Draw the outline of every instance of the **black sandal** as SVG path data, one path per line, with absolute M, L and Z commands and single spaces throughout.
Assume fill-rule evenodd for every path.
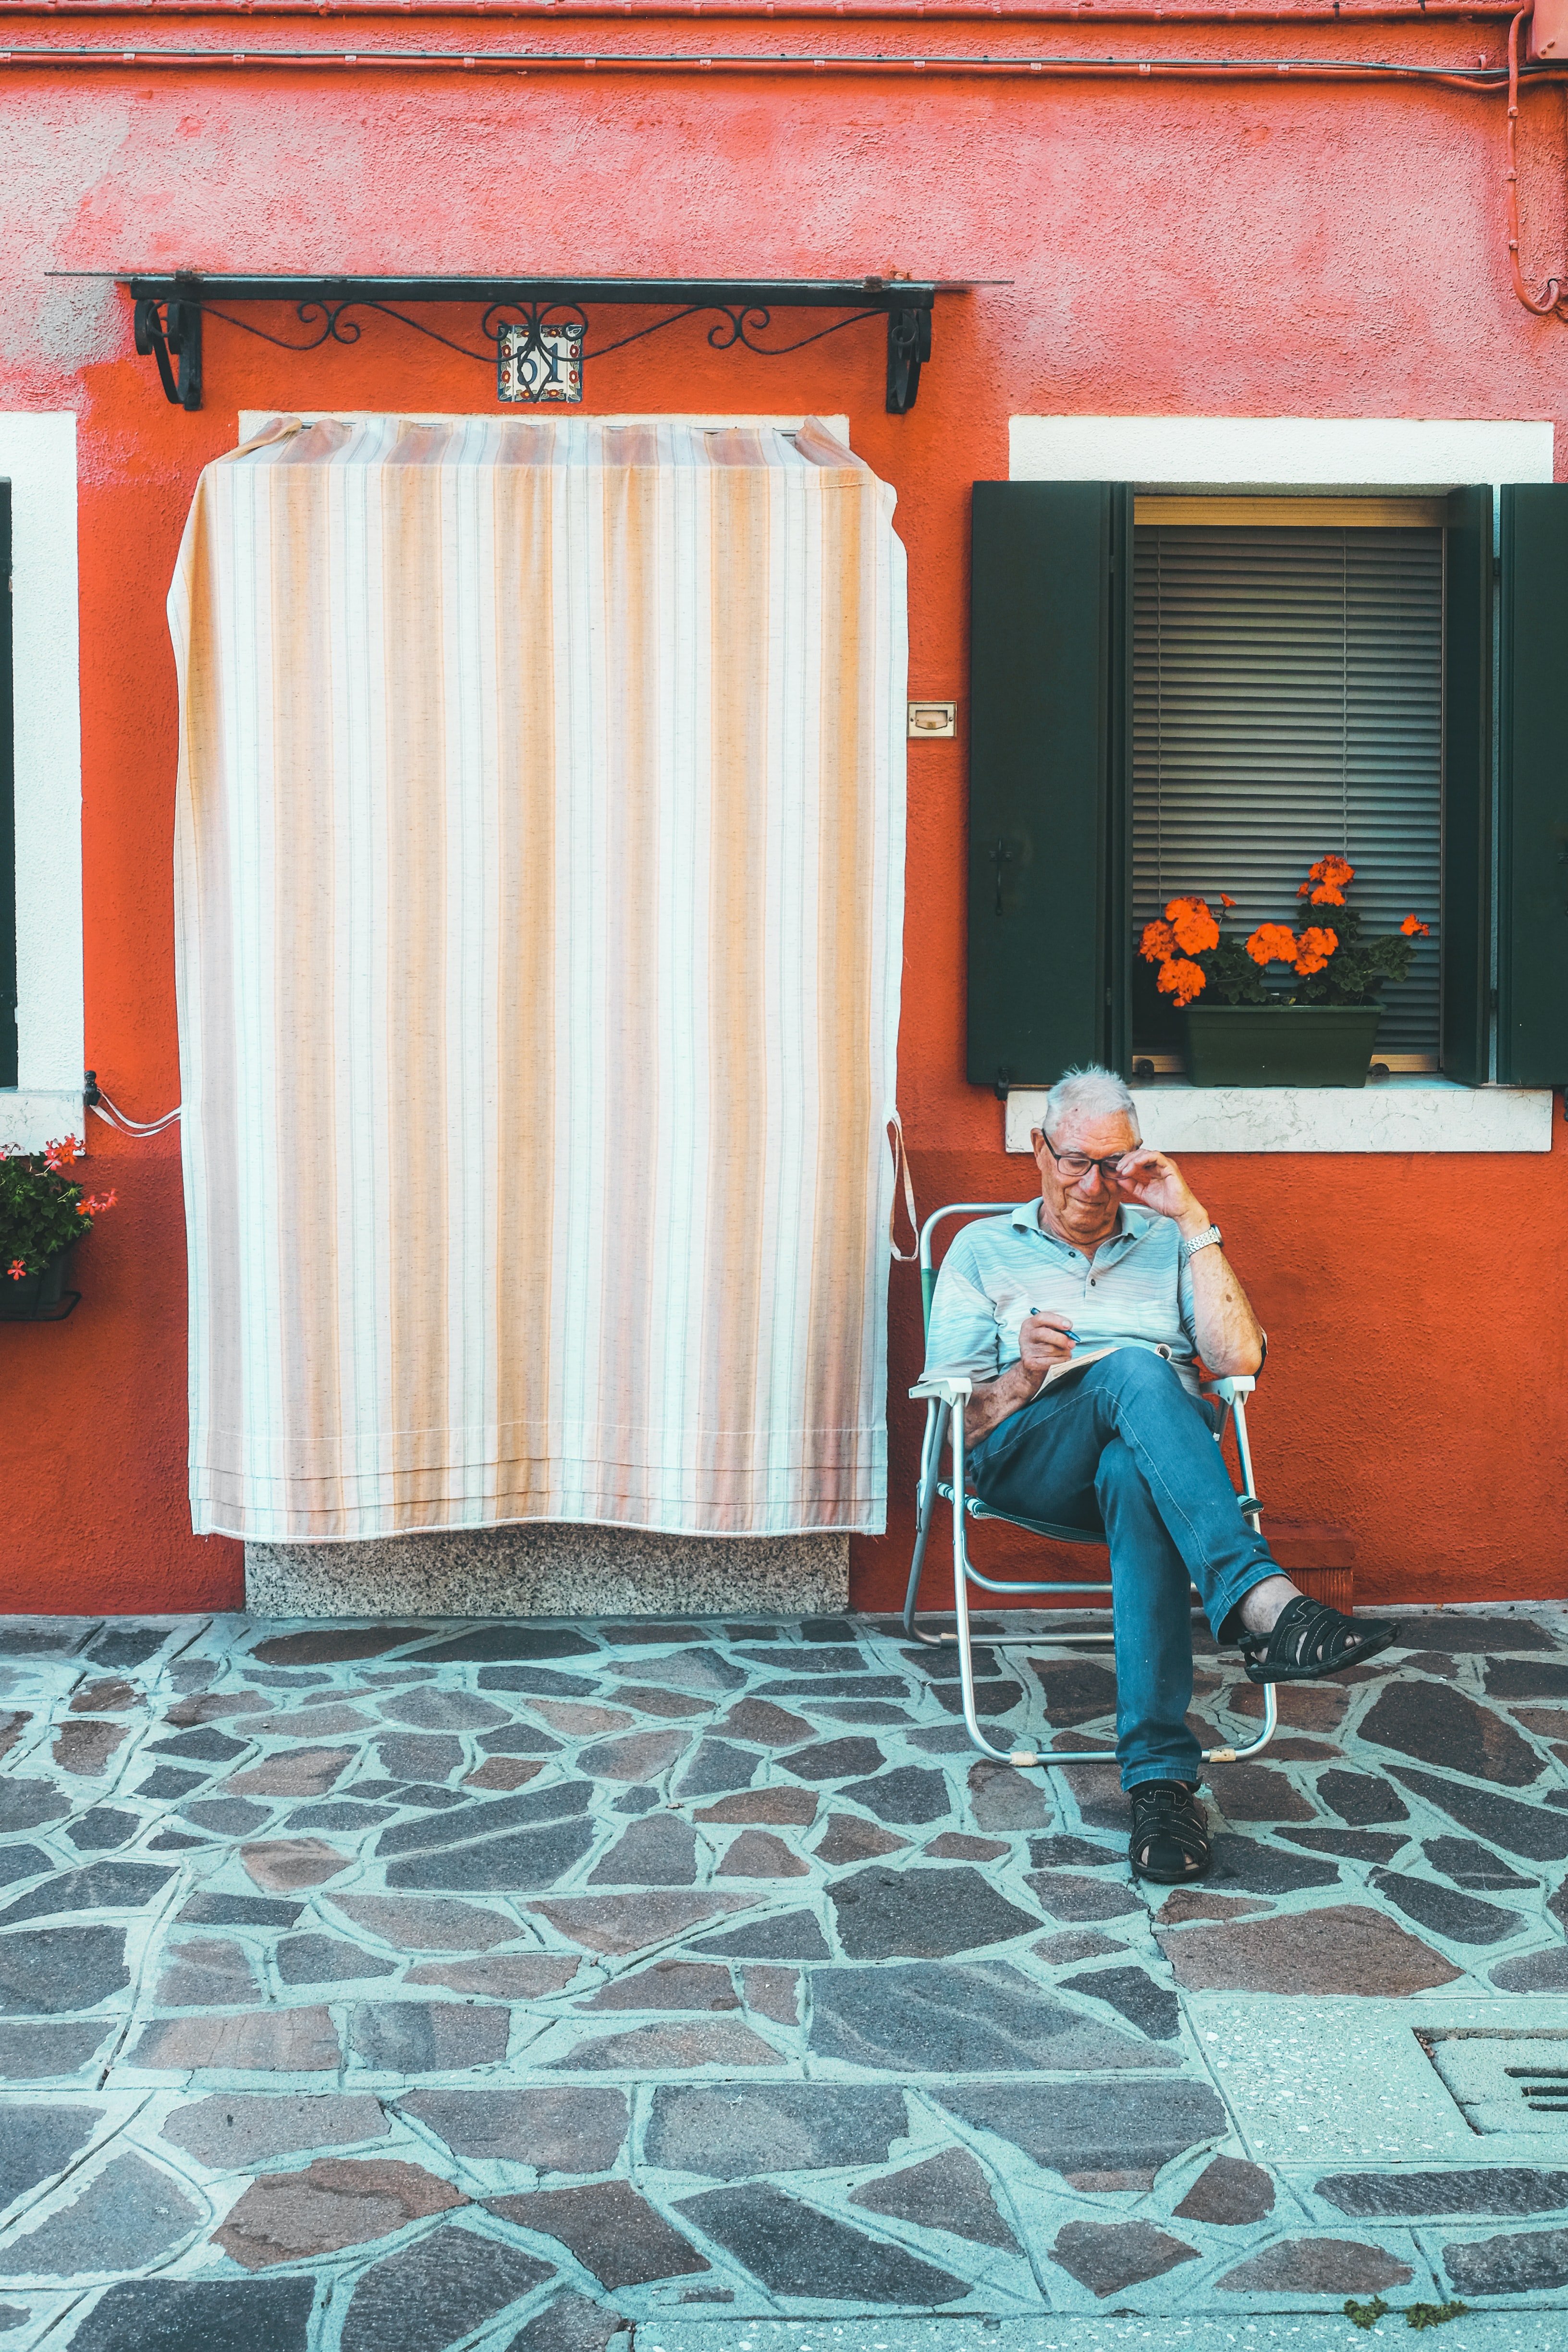
M 1286 1605 L 1268 1635 L 1243 1633 L 1239 1644 L 1248 1678 L 1258 1684 L 1310 1681 L 1336 1674 L 1388 1648 L 1402 1630 L 1394 1622 L 1372 1619 L 1357 1620 L 1305 1595 L 1298 1595 Z
M 1167 1885 L 1194 1882 L 1206 1875 L 1211 1858 L 1207 1822 L 1195 1789 L 1175 1781 L 1152 1781 L 1137 1785 L 1129 1792 L 1133 1820 L 1128 1858 L 1133 1877 Z

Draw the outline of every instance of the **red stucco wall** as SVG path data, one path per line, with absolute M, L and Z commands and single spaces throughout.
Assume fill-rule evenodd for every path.
M 132 346 L 124 296 L 43 274 L 123 266 L 795 276 L 879 270 L 1012 279 L 1010 288 L 943 302 L 916 414 L 883 414 L 881 335 L 868 324 L 785 361 L 710 353 L 695 320 L 589 368 L 595 410 L 847 410 L 857 447 L 897 488 L 910 578 L 911 692 L 963 692 L 969 483 L 1007 472 L 1006 419 L 1018 411 L 1563 418 L 1568 327 L 1529 318 L 1509 290 L 1501 226 L 1501 108 L 1496 100 L 1411 85 L 881 80 L 827 73 L 805 81 L 455 73 L 106 70 L 94 76 L 0 68 L 0 406 L 76 410 L 79 422 L 88 1060 L 126 1109 L 150 1118 L 176 1097 L 170 888 L 174 692 L 163 601 L 196 471 L 234 438 L 239 407 L 488 408 L 487 370 L 377 320 L 353 349 L 291 358 L 230 327 L 208 326 L 205 411 L 171 411 Z M 1192 1170 L 1270 1328 L 1272 1358 L 1256 1423 L 1264 1497 L 1288 1517 L 1350 1525 L 1364 1596 L 1451 1600 L 1562 1591 L 1568 1150 L 1543 1158 L 1213 1159 Z M 242 1597 L 239 1548 L 191 1537 L 184 1500 L 184 1257 L 178 1160 L 169 1139 L 129 1144 L 93 1121 L 89 1142 L 122 1202 L 79 1254 L 84 1306 L 61 1328 L 0 1327 L 0 1608 L 89 1611 L 230 1606 Z M 962 745 L 911 746 L 902 1104 L 922 1201 L 1016 1193 L 1028 1163 L 1002 1156 L 999 1106 L 961 1075 L 964 789 Z M 1460 65 L 1502 54 L 1496 23 L 1361 31 L 1118 33 L 1101 50 L 1417 56 Z M 1562 258 L 1562 99 L 1540 92 L 1525 104 L 1525 194 L 1532 263 Z M 513 46 L 538 32 L 386 21 L 379 33 L 256 18 L 245 38 L 261 46 Z M 894 1533 L 855 1546 L 858 1599 L 891 1600 L 907 1537 L 913 1417 L 894 1405 Z M 232 30 L 137 10 L 134 28 L 35 24 L 26 39 L 232 45 Z M 909 49 L 903 31 L 791 27 L 728 30 L 719 47 Z M 942 27 L 926 48 L 1063 52 L 1077 31 Z M 690 47 L 689 27 L 552 28 L 555 47 Z M 894 1399 L 919 1359 L 913 1273 L 894 1269 Z

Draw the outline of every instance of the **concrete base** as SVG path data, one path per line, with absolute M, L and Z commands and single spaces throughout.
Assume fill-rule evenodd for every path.
M 601 1526 L 548 1522 L 357 1542 L 246 1546 L 247 1608 L 263 1617 L 479 1616 L 505 1618 L 836 1613 L 848 1605 L 848 1537 L 847 1533 L 763 1538 L 689 1537 Z

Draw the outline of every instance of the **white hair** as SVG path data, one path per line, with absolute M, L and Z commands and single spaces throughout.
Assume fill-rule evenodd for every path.
M 1068 1068 L 1047 1092 L 1042 1113 L 1043 1129 L 1053 1133 L 1068 1118 L 1092 1119 L 1124 1115 L 1136 1121 L 1135 1103 L 1128 1086 L 1117 1073 L 1097 1065 Z

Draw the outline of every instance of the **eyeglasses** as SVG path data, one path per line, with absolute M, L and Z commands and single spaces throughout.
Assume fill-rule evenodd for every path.
M 1125 1151 L 1100 1159 L 1096 1159 L 1079 1151 L 1058 1152 L 1042 1129 L 1041 1136 L 1064 1180 L 1071 1184 L 1083 1181 L 1092 1170 L 1099 1170 L 1102 1182 L 1109 1184 L 1131 1153 Z

